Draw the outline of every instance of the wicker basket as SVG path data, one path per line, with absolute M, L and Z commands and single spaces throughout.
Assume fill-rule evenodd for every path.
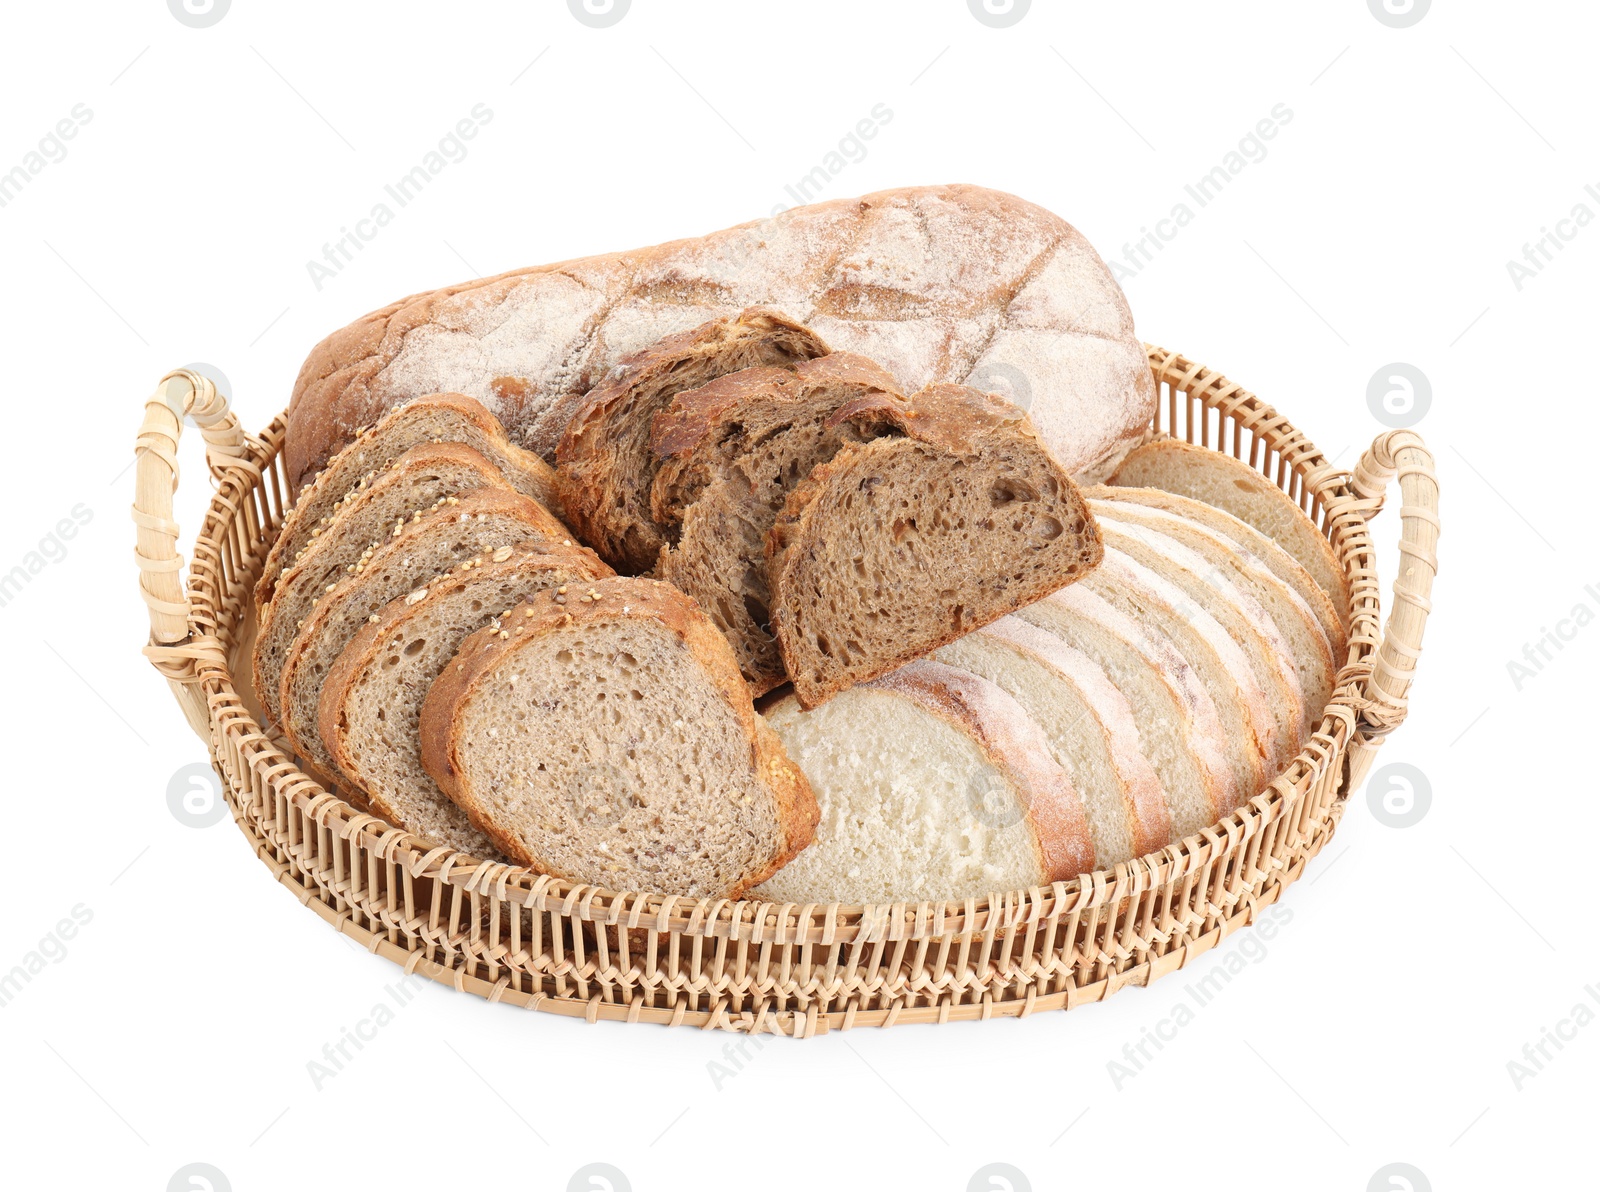
M 1065 882 L 956 902 L 852 906 L 700 900 L 580 886 L 429 844 L 357 810 L 304 774 L 257 722 L 248 686 L 252 586 L 282 518 L 288 488 L 282 465 L 283 416 L 259 436 L 245 435 L 209 380 L 186 370 L 167 375 L 148 403 L 139 437 L 135 517 L 142 591 L 153 626 L 146 654 L 167 680 L 192 727 L 207 742 L 236 823 L 277 879 L 330 925 L 404 968 L 491 1000 L 573 1016 L 806 1036 L 836 1028 L 1024 1015 L 1091 1002 L 1181 968 L 1271 905 L 1326 843 L 1383 738 L 1403 720 L 1436 570 L 1437 485 L 1431 456 L 1415 432 L 1399 430 L 1380 435 L 1352 473 L 1337 472 L 1305 438 L 1265 403 L 1213 371 L 1155 347 L 1148 354 L 1162 396 L 1153 429 L 1245 459 L 1290 494 L 1329 536 L 1352 582 L 1350 650 L 1316 734 L 1282 775 L 1228 819 L 1156 853 Z M 185 415 L 202 430 L 216 492 L 200 531 L 185 592 L 172 509 L 178 441 Z M 1380 633 L 1376 564 L 1367 524 L 1396 476 L 1402 493 L 1402 566 L 1387 627 Z

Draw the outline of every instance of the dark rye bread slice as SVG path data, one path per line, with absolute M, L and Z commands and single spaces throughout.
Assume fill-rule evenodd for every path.
M 318 703 L 325 680 L 345 645 L 387 602 L 411 592 L 442 572 L 476 566 L 481 558 L 509 551 L 516 542 L 537 541 L 574 556 L 574 566 L 583 566 L 598 576 L 611 573 L 591 552 L 573 544 L 563 528 L 535 501 L 504 489 L 482 489 L 460 498 L 443 498 L 440 507 L 407 524 L 400 534 L 381 542 L 309 610 L 285 657 L 280 672 L 277 704 L 283 731 L 308 771 L 318 778 L 337 774 L 335 764 L 318 730 Z
M 508 856 L 556 877 L 623 890 L 734 898 L 773 874 L 812 839 L 819 812 L 809 784 L 752 706 L 727 642 L 690 599 L 666 583 L 614 577 L 566 594 L 546 590 L 468 639 L 431 688 L 421 710 L 420 733 L 423 766 L 439 785 Z
M 490 625 L 522 633 L 522 628 L 500 617 L 545 589 L 576 593 L 580 586 L 612 574 L 590 551 L 542 542 L 527 542 L 483 555 L 391 601 L 363 623 L 326 674 L 317 707 L 318 734 L 341 777 L 364 794 L 372 811 L 409 831 L 479 857 L 497 853 L 492 841 L 472 825 L 465 812 L 444 795 L 422 767 L 418 729 L 421 707 L 430 687 L 468 635 Z
M 258 612 L 270 599 L 278 578 L 330 525 L 341 509 L 350 504 L 408 449 L 424 443 L 460 443 L 477 451 L 498 468 L 508 486 L 553 509 L 555 472 L 542 458 L 511 443 L 500 424 L 478 401 L 458 394 L 432 394 L 394 408 L 340 451 L 310 486 L 302 488 L 267 559 L 254 593 Z
M 762 368 L 740 371 L 676 396 L 670 409 L 656 416 L 653 445 L 660 463 L 652 493 L 653 513 L 660 525 L 676 528 L 677 543 L 663 548 L 655 574 L 692 595 L 729 639 L 753 693 L 759 695 L 782 683 L 787 676 L 770 623 L 765 561 L 766 539 L 792 488 L 846 444 L 872 436 L 888 419 L 834 420 L 832 414 L 849 403 L 871 396 L 905 405 L 895 380 L 869 359 L 837 352 L 787 370 Z
M 866 398 L 838 410 L 836 421 L 887 422 L 887 431 L 866 442 L 847 445 L 794 489 L 768 537 L 768 578 L 773 597 L 770 618 L 799 701 L 808 708 L 853 685 L 887 672 L 1085 576 L 1103 557 L 1099 530 L 1071 480 L 1040 443 L 1025 412 L 1001 398 L 962 386 L 936 385 L 920 391 L 905 407 L 885 396 Z
M 756 366 L 785 366 L 826 354 L 829 348 L 807 328 L 777 311 L 753 306 L 732 318 L 719 319 L 665 338 L 625 359 L 591 390 L 565 430 L 557 449 L 558 491 L 565 512 L 582 539 L 619 570 L 635 573 L 650 571 L 668 537 L 651 515 L 650 498 L 656 460 L 650 445 L 653 418 L 677 394 L 732 372 Z
M 254 656 L 256 690 L 270 723 L 279 721 L 278 688 L 283 662 L 302 623 L 321 598 L 388 539 L 398 535 L 408 523 L 420 519 L 447 498 L 487 487 L 512 492 L 497 468 L 477 451 L 461 445 L 428 443 L 411 448 L 349 504 L 342 507 L 333 523 L 312 544 L 296 564 L 280 576 L 271 599 L 262 612 Z M 565 536 L 568 532 L 546 511 L 548 534 Z

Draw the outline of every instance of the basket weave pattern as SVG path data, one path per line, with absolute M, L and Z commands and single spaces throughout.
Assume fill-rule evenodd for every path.
M 241 694 L 248 672 L 251 589 L 283 516 L 288 488 L 282 465 L 283 416 L 258 436 L 245 435 L 207 378 L 182 370 L 168 375 L 148 403 L 140 436 L 135 509 L 141 588 L 152 620 L 149 655 L 209 748 L 237 825 L 278 880 L 333 927 L 411 971 L 495 1001 L 586 1018 L 667 1023 L 802 1036 L 845 1027 L 1021 1015 L 1091 1002 L 1180 968 L 1272 905 L 1326 843 L 1384 736 L 1403 720 L 1436 566 L 1437 488 L 1430 454 L 1410 430 L 1381 435 L 1352 473 L 1337 472 L 1288 421 L 1243 388 L 1176 354 L 1151 347 L 1149 361 L 1163 396 L 1152 430 L 1225 452 L 1249 463 L 1294 498 L 1331 540 L 1352 584 L 1350 648 L 1318 729 L 1295 760 L 1267 789 L 1220 823 L 1155 853 L 1063 883 L 956 902 L 845 906 L 699 900 L 581 886 L 436 847 L 359 811 L 302 773 L 253 716 Z M 196 542 L 185 593 L 172 510 L 177 444 L 186 413 L 203 432 L 216 491 Z M 1376 563 L 1366 525 L 1395 477 L 1402 489 L 1402 566 L 1387 630 L 1381 629 Z

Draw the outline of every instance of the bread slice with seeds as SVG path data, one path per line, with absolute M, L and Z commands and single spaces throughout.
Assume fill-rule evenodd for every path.
M 875 681 L 852 688 L 818 708 L 806 711 L 793 696 L 784 696 L 768 713 L 768 720 L 814 788 L 822 812 L 815 842 L 753 893 L 772 902 L 869 903 L 957 899 L 1038 886 L 1093 870 L 1097 862 L 1088 816 L 1070 776 L 1052 754 L 1045 734 L 1013 697 L 988 680 L 937 661 L 920 660 Z
M 731 642 L 752 692 L 759 695 L 782 683 L 787 673 L 771 630 L 765 556 L 767 536 L 793 487 L 848 442 L 861 442 L 887 421 L 837 420 L 832 417 L 843 405 L 869 397 L 905 405 L 894 379 L 865 357 L 836 352 L 787 369 L 747 369 L 677 395 L 668 410 L 656 415 L 652 443 L 659 462 L 651 497 L 655 520 L 676 535 L 676 543 L 663 547 L 655 574 L 693 596 Z
M 1177 440 L 1165 439 L 1146 444 L 1129 453 L 1108 482 L 1114 486 L 1155 488 L 1210 504 L 1246 522 L 1276 542 L 1301 563 L 1329 595 L 1348 629 L 1349 583 L 1329 540 L 1288 495 L 1251 466 L 1219 451 Z
M 428 443 L 459 443 L 475 449 L 498 469 L 508 486 L 554 510 L 554 471 L 542 458 L 511 443 L 500 424 L 478 401 L 458 394 L 432 394 L 394 408 L 341 450 L 310 486 L 302 488 L 267 559 L 254 591 L 258 613 L 270 598 L 278 578 L 330 526 L 337 514 L 382 476 L 384 469 L 413 447 Z
M 333 526 L 315 541 L 298 563 L 283 574 L 260 621 L 254 655 L 255 690 L 270 723 L 280 722 L 279 686 L 285 662 L 304 622 L 312 616 L 319 603 L 345 579 L 360 572 L 385 545 L 431 514 L 452 508 L 449 502 L 475 490 L 492 489 L 514 500 L 514 521 L 524 528 L 485 545 L 488 549 L 538 535 L 557 540 L 570 538 L 567 529 L 536 502 L 509 490 L 493 465 L 472 449 L 458 445 L 425 444 L 411 449 L 355 502 L 341 511 Z M 473 545 L 456 562 L 480 553 L 486 547 Z M 427 563 L 416 575 L 431 575 L 441 568 Z M 472 517 L 487 516 L 487 509 L 475 509 Z M 457 536 L 463 547 L 469 539 Z
M 617 569 L 638 574 L 651 569 L 668 538 L 651 513 L 650 498 L 657 460 L 650 446 L 653 418 L 676 394 L 705 384 L 720 376 L 755 366 L 787 366 L 828 353 L 827 346 L 809 329 L 773 309 L 752 307 L 731 318 L 718 319 L 666 338 L 622 361 L 591 390 L 567 427 L 557 449 L 558 489 L 565 511 L 579 535 Z
M 1011 695 L 1045 733 L 1054 757 L 1066 770 L 1080 794 L 1088 816 L 1098 867 L 1104 867 L 1163 848 L 1171 839 L 1171 822 L 1161 781 L 1141 747 L 1135 711 L 1130 702 L 1091 659 L 1052 634 L 1014 616 L 1007 616 L 938 650 L 934 658 L 990 680 Z
M 887 425 L 876 438 L 845 446 L 792 491 L 768 538 L 768 580 L 772 590 L 771 625 L 801 704 L 812 707 L 847 687 L 885 673 L 1088 574 L 1101 561 L 1100 535 L 1075 486 L 1038 439 L 1024 411 L 999 397 L 961 386 L 939 385 L 926 388 L 904 404 L 887 395 L 868 396 L 839 409 L 833 420 Z
M 506 854 L 545 873 L 615 889 L 732 898 L 773 874 L 812 838 L 818 812 L 809 784 L 752 705 L 727 641 L 687 596 L 659 581 L 613 577 L 564 594 L 546 590 L 464 641 L 424 699 L 419 722 L 422 762 L 430 776 Z
M 1141 749 L 1159 774 L 1175 839 L 1186 837 L 1214 822 L 1259 790 L 1263 771 L 1257 756 L 1254 765 L 1237 773 L 1230 757 L 1235 751 L 1213 697 L 1190 662 L 1156 628 L 1136 621 L 1084 583 L 1065 588 L 1015 614 L 1017 618 L 1052 634 L 1084 653 L 1097 665 L 1134 708 Z
M 430 687 L 467 636 L 489 625 L 521 634 L 530 609 L 520 619 L 504 620 L 501 615 L 549 588 L 563 595 L 611 574 L 611 570 L 589 551 L 545 542 L 525 542 L 514 547 L 504 546 L 436 577 L 369 614 L 323 677 L 316 709 L 318 736 L 338 774 L 365 795 L 372 810 L 396 825 L 474 856 L 488 856 L 498 851 L 422 768 L 418 732 L 421 707 Z
M 503 490 L 479 490 L 405 527 L 401 534 L 378 545 L 371 556 L 321 598 L 305 619 L 284 660 L 279 681 L 278 706 L 283 730 L 308 772 L 320 778 L 338 774 L 332 755 L 318 729 L 318 704 L 328 676 L 344 648 L 362 626 L 391 601 L 414 591 L 432 578 L 449 571 L 469 571 L 511 554 L 514 543 L 541 543 L 548 551 L 565 553 L 573 567 L 595 579 L 612 573 L 593 553 L 564 539 L 535 501 Z

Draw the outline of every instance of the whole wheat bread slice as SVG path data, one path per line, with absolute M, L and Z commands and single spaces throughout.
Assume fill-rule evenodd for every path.
M 687 596 L 658 581 L 615 577 L 563 594 L 546 590 L 464 641 L 423 701 L 419 729 L 423 765 L 436 782 L 509 857 L 558 877 L 615 888 L 712 898 L 737 896 L 776 871 L 812 838 L 818 810 L 810 786 L 751 704 L 728 643 Z
M 650 445 L 653 419 L 677 393 L 706 384 L 721 375 L 756 366 L 785 366 L 828 353 L 826 345 L 807 328 L 775 310 L 753 307 L 732 318 L 719 319 L 665 338 L 624 360 L 590 391 L 568 425 L 557 448 L 558 490 L 566 514 L 583 539 L 617 569 L 638 574 L 651 569 L 668 537 L 651 513 L 650 499 L 657 461 Z
M 592 552 L 572 544 L 562 528 L 536 501 L 505 489 L 479 489 L 458 498 L 446 498 L 420 519 L 408 522 L 399 534 L 382 541 L 310 609 L 282 661 L 276 705 L 284 732 L 308 772 L 319 777 L 336 775 L 336 765 L 318 729 L 318 702 L 327 677 L 344 648 L 358 630 L 391 601 L 411 592 L 442 572 L 477 567 L 481 560 L 521 542 L 540 542 L 571 557 L 573 566 L 597 577 L 611 574 Z
M 776 902 L 863 903 L 958 899 L 1046 884 L 1092 870 L 1097 861 L 1087 813 L 1069 775 L 1052 754 L 1044 733 L 1012 696 L 988 680 L 937 661 L 920 660 L 877 680 L 851 689 L 818 708 L 805 711 L 793 696 L 783 696 L 768 713 L 769 722 L 814 788 L 822 811 L 815 841 L 754 894 Z
M 1108 482 L 1114 486 L 1155 488 L 1209 504 L 1234 515 L 1278 543 L 1304 567 L 1328 593 L 1347 630 L 1350 604 L 1349 583 L 1330 542 L 1292 499 L 1253 467 L 1222 452 L 1176 440 L 1158 440 L 1135 449 L 1124 459 Z
M 496 466 L 510 487 L 554 510 L 554 471 L 542 458 L 511 443 L 497 420 L 478 401 L 458 394 L 432 394 L 395 407 L 341 450 L 309 486 L 302 488 L 267 559 L 254 591 L 258 613 L 267 602 L 283 569 L 295 563 L 313 541 L 327 531 L 342 508 L 354 502 L 365 489 L 377 481 L 385 469 L 411 448 L 424 443 L 458 443 L 471 447 Z
M 493 844 L 440 789 L 422 767 L 418 731 L 421 706 L 432 683 L 454 657 L 463 639 L 488 625 L 504 628 L 503 614 L 545 589 L 573 592 L 612 573 L 591 551 L 538 541 L 499 548 L 432 579 L 369 615 L 326 673 L 317 705 L 318 736 L 341 776 L 366 795 L 371 811 L 408 830 L 479 857 L 495 850 Z
M 668 410 L 656 415 L 652 445 L 660 463 L 651 495 L 657 522 L 676 531 L 676 543 L 663 547 L 655 574 L 693 596 L 731 642 L 752 692 L 759 695 L 782 683 L 787 675 L 770 624 L 765 555 L 767 537 L 792 488 L 847 442 L 858 442 L 876 432 L 862 420 L 834 420 L 832 414 L 850 402 L 877 396 L 904 404 L 893 378 L 868 359 L 836 352 L 788 369 L 747 369 L 677 395 Z
M 884 395 L 863 398 L 837 411 L 833 419 L 887 424 L 883 433 L 863 443 L 846 445 L 793 490 L 768 539 L 768 579 L 772 592 L 771 620 L 786 668 L 802 704 L 811 707 L 853 684 L 869 680 L 1081 578 L 1101 561 L 1099 531 L 1071 480 L 1040 443 L 1024 411 L 999 397 L 955 385 L 926 388 L 904 404 Z

